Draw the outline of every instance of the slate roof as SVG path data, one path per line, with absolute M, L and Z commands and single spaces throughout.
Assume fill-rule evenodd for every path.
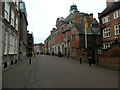
M 98 27 L 91 27 L 91 30 L 93 34 L 100 34 L 100 31 Z M 91 24 L 96 25 L 98 25 L 99 24 L 97 20 L 94 18 L 91 22 Z
M 78 32 L 78 34 L 83 35 L 81 34 L 85 34 L 85 24 L 84 23 L 76 24 L 74 22 L 74 25 L 76 29 Z M 91 27 L 87 29 L 87 34 L 90 35 L 99 35 L 100 33 L 99 28 L 97 27 Z M 91 22 L 91 24 L 98 24 L 97 20 L 94 18 Z
M 71 20 L 72 22 L 73 16 L 72 12 L 71 14 L 69 14 L 67 18 L 65 20 L 66 23 L 69 23 Z
M 99 24 L 98 21 L 94 18 L 91 22 L 91 24 Z
M 75 24 L 74 22 L 74 25 L 76 29 L 78 32 L 78 34 L 84 34 L 84 24 Z
M 107 14 L 108 14 L 113 11 L 119 8 L 120 8 L 120 1 L 117 1 L 115 2 L 111 5 L 106 8 L 101 14 L 99 17 L 99 18 L 106 15 Z

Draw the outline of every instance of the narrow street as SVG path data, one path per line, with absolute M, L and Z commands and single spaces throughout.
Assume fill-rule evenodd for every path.
M 116 71 L 106 69 L 92 65 L 92 67 L 89 67 L 89 65 L 84 63 L 83 64 L 79 64 L 79 62 L 72 60 L 68 58 L 53 56 L 40 55 L 35 57 L 32 58 L 32 63 L 30 66 L 28 63 L 28 59 L 24 60 L 23 60 L 9 69 L 3 72 L 3 88 L 117 88 L 118 86 L 118 72 Z

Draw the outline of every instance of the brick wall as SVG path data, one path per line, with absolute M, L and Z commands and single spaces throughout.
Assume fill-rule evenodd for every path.
M 119 59 L 120 61 L 120 57 L 115 57 L 103 56 L 99 56 L 99 63 L 106 64 L 120 64 L 120 63 Z
M 107 64 L 105 63 L 110 64 L 120 64 L 120 60 L 119 62 L 120 58 L 120 46 L 116 45 L 114 45 L 109 49 L 101 52 L 103 53 L 100 55 L 99 55 L 98 59 L 100 63 L 102 63 Z

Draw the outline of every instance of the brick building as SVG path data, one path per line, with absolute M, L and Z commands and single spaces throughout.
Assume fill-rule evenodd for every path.
M 32 56 L 32 52 L 34 51 L 34 38 L 32 33 L 30 34 L 28 30 L 27 37 L 27 45 L 28 45 L 27 50 L 27 54 L 28 58 L 30 56 Z
M 44 44 L 40 43 L 41 44 L 34 44 L 34 50 L 36 54 L 44 54 L 45 52 L 45 48 Z
M 3 68 L 5 68 L 14 64 L 17 62 L 19 53 L 18 54 L 19 38 L 19 19 L 20 15 L 19 8 L 19 2 L 8 2 L 4 1 L 6 2 L 2 2 L 2 47 L 3 45 L 2 52 L 2 57 L 3 63 L 2 61 Z
M 65 18 L 61 17 L 57 18 L 56 24 L 56 28 L 54 28 L 51 30 L 51 34 L 49 36 L 45 41 L 45 52 L 50 54 L 53 55 L 57 55 L 61 54 L 61 56 L 76 58 L 80 58 L 78 57 L 82 56 L 82 58 L 87 59 L 89 55 L 90 56 L 91 56 L 94 63 L 95 63 L 95 59 L 96 59 L 95 55 L 97 50 L 92 47 L 94 47 L 98 44 L 97 43 L 96 41 L 100 41 L 98 37 L 100 36 L 99 27 L 99 25 L 96 19 L 94 18 L 92 13 L 90 14 L 79 12 L 76 5 L 74 3 L 70 8 L 70 13 L 67 18 Z M 87 22 L 88 28 L 86 30 L 86 39 L 85 36 L 85 26 Z M 87 47 L 84 46 L 86 45 Z M 86 44 L 85 42 L 86 40 Z M 93 49 L 90 49 L 91 48 Z
M 106 4 L 107 6 L 103 11 L 102 13 L 99 13 L 100 28 L 102 35 L 102 40 L 103 46 L 101 50 L 100 51 L 99 59 L 99 63 L 110 65 L 116 66 L 119 62 L 118 60 L 120 60 L 120 2 L 119 0 L 117 1 L 113 0 L 109 1 L 111 0 L 107 0 Z
M 19 51 L 20 55 L 20 59 L 24 58 L 25 56 L 26 58 L 28 45 L 27 42 L 27 33 L 28 35 L 27 29 L 28 23 L 27 18 L 27 14 L 25 4 L 22 0 L 22 2 L 20 2 L 20 28 L 19 33 L 20 37 L 19 38 L 20 42 Z

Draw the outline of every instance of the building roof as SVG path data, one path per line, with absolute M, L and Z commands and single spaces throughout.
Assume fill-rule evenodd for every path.
M 73 20 L 74 16 L 73 13 L 70 13 L 65 20 L 66 23 L 68 23 Z
M 94 18 L 91 22 L 91 24 L 99 24 L 98 21 Z
M 28 26 L 27 14 L 25 3 L 24 1 L 20 2 L 19 1 L 19 6 L 21 14 L 23 14 L 25 18 L 27 24 Z
M 115 10 L 119 8 L 120 8 L 120 1 L 117 1 L 115 2 L 106 8 L 105 9 L 101 14 L 99 17 L 99 18 L 106 15 Z
M 78 34 L 85 34 L 85 24 L 84 23 L 76 24 L 74 22 L 74 25 L 76 29 L 78 32 Z M 100 33 L 99 28 L 97 27 L 89 27 L 87 31 L 87 34 L 90 35 L 99 35 Z M 98 25 L 98 23 L 96 19 L 94 18 L 91 22 L 90 24 L 97 25 Z
M 78 34 L 84 34 L 84 24 L 75 24 L 74 22 L 74 25 L 76 29 L 78 32 Z

